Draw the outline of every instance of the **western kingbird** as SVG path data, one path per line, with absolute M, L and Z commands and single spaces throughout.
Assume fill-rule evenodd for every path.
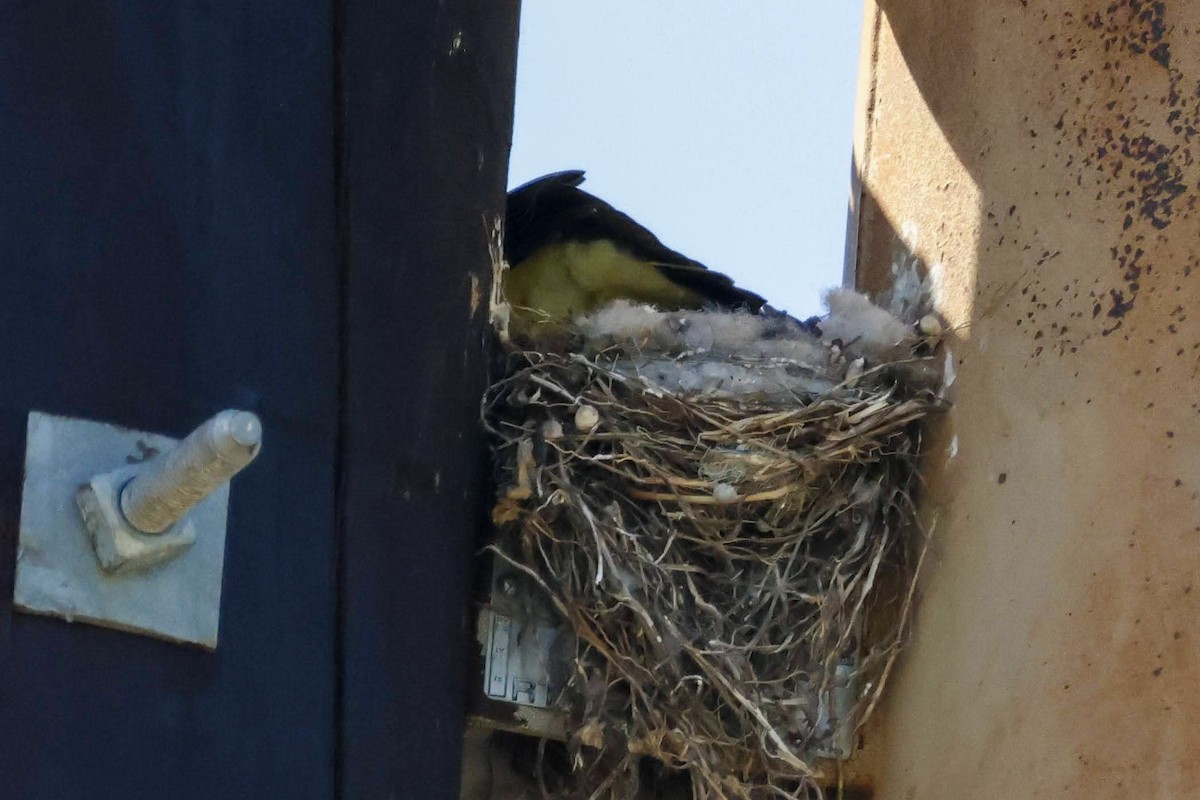
M 574 170 L 548 174 L 525 184 L 508 193 L 504 251 L 509 267 L 503 280 L 506 297 L 513 309 L 513 320 L 522 332 L 531 332 L 527 326 L 545 322 L 554 327 L 619 299 L 648 304 L 667 311 L 706 308 L 745 309 L 758 313 L 765 301 L 761 296 L 735 286 L 732 279 L 665 246 L 653 233 L 606 202 L 578 188 L 584 179 L 584 171 Z

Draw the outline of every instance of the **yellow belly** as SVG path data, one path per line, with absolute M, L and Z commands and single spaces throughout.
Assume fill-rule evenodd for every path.
M 540 249 L 514 269 L 508 270 L 505 277 L 505 293 L 515 316 L 522 315 L 553 323 L 561 323 L 581 314 L 589 313 L 615 300 L 622 299 L 651 304 L 665 310 L 700 307 L 704 299 L 698 294 L 669 280 L 652 264 L 636 259 L 605 240 L 589 243 L 567 243 L 550 245 Z

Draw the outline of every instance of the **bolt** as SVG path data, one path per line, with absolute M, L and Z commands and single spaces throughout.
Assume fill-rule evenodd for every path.
M 162 533 L 171 527 L 191 509 L 249 464 L 261 449 L 262 426 L 257 416 L 249 412 L 230 410 L 217 414 L 194 431 L 174 448 L 147 461 L 141 471 L 121 490 L 120 509 L 130 525 L 145 533 Z

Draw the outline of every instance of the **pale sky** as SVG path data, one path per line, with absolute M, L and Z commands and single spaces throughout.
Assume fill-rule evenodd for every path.
M 548 172 L 576 168 L 588 171 L 584 188 L 634 217 L 668 245 L 767 297 L 772 304 L 802 317 L 821 311 L 820 293 L 841 283 L 849 186 L 854 96 L 863 6 L 853 0 L 614 0 L 587 3 L 576 0 L 523 0 L 510 188 Z

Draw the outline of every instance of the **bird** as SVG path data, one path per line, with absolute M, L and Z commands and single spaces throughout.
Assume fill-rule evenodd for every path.
M 591 313 L 618 299 L 649 305 L 664 311 L 710 308 L 761 312 L 766 302 L 762 296 L 735 285 L 733 279 L 664 245 L 652 232 L 605 201 L 579 188 L 586 176 L 584 170 L 564 170 L 534 179 L 508 192 L 503 250 L 508 267 L 503 274 L 503 290 L 512 310 L 512 326 L 530 334 L 540 327 L 560 327 L 579 315 Z

